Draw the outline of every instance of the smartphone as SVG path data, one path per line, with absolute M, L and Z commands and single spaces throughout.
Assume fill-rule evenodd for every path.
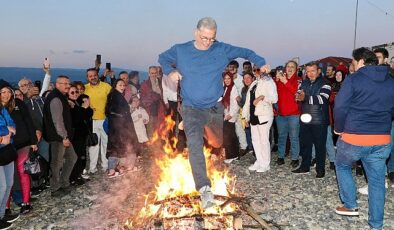
M 99 64 L 101 64 L 101 56 L 102 55 L 98 54 L 96 56 L 96 62 Z
M 45 69 L 49 69 L 50 65 L 49 59 L 47 58 L 45 58 L 43 64 Z
M 107 68 L 110 72 L 111 70 L 111 63 L 106 63 L 106 70 Z
M 41 82 L 42 81 L 38 80 L 34 82 L 34 86 L 40 88 L 41 88 Z

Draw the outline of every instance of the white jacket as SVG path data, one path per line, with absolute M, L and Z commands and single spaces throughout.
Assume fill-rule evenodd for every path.
M 134 125 L 135 130 L 137 135 L 137 138 L 139 143 L 143 143 L 149 141 L 146 130 L 146 127 L 143 121 L 144 119 L 148 121 L 149 123 L 149 116 L 145 109 L 141 107 L 140 107 L 133 111 L 132 111 L 131 115 Z
M 226 109 L 225 107 L 224 112 L 224 118 L 227 115 L 231 116 L 231 119 L 228 121 L 234 123 L 238 118 L 239 111 L 240 107 L 238 105 L 236 98 L 239 96 L 238 91 L 235 85 L 232 88 L 230 95 L 230 106 Z M 226 93 L 225 91 L 223 95 Z M 226 89 L 227 91 L 227 88 Z
M 255 81 L 251 84 L 247 93 L 246 100 L 242 112 L 242 117 L 249 121 L 250 119 L 250 106 L 253 102 L 250 101 L 250 90 L 257 84 L 255 95 L 256 98 L 262 95 L 265 96 L 263 100 L 258 102 L 255 109 L 255 116 L 258 116 L 259 120 L 261 123 L 273 118 L 274 113 L 273 112 L 273 108 L 272 104 L 276 103 L 278 99 L 277 91 L 276 86 L 273 80 L 270 76 L 263 76 L 263 77 Z

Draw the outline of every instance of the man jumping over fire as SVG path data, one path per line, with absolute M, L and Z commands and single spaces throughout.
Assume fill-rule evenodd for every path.
M 195 40 L 190 41 L 182 44 L 177 44 L 166 51 L 159 55 L 158 61 L 161 65 L 164 73 L 173 81 L 180 81 L 182 102 L 181 113 L 183 118 L 184 128 L 186 135 L 189 152 L 189 160 L 191 167 L 196 189 L 200 193 L 203 210 L 215 205 L 214 195 L 211 190 L 211 182 L 207 175 L 207 169 L 203 150 L 204 136 L 209 144 L 216 148 L 221 147 L 223 138 L 223 114 L 224 110 L 221 101 L 223 93 L 222 73 L 227 65 L 230 61 L 239 57 L 249 60 L 259 66 L 261 66 L 261 73 L 268 73 L 270 69 L 266 63 L 264 58 L 257 55 L 251 50 L 244 48 L 236 47 L 216 40 L 217 25 L 214 19 L 206 17 L 199 20 L 194 33 Z

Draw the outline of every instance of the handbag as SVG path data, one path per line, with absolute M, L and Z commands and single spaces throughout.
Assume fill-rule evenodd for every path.
M 92 133 L 89 128 L 89 126 L 88 126 L 86 121 L 84 121 L 84 122 L 87 126 L 88 133 L 86 141 L 86 145 L 87 147 L 96 146 L 98 143 L 98 135 L 96 133 Z
M 95 133 L 91 133 L 89 130 L 89 133 L 87 137 L 86 144 L 86 146 L 91 147 L 89 146 L 94 146 L 98 144 L 98 135 Z
M 16 150 L 12 144 L 8 144 L 1 148 L 0 149 L 0 166 L 4 166 L 7 165 L 12 162 L 16 160 L 17 156 L 17 154 Z
M 30 150 L 29 154 L 29 158 L 24 162 L 24 172 L 27 174 L 32 175 L 36 175 L 42 172 L 41 171 L 40 159 L 39 161 L 40 156 L 36 153 L 31 150 Z

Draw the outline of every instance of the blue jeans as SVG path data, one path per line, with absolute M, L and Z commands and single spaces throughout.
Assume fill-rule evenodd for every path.
M 12 162 L 7 165 L 1 166 L 0 167 L 0 219 L 4 217 L 6 205 L 11 189 L 13 185 L 14 173 L 14 162 Z
M 299 115 L 293 115 L 291 116 L 277 116 L 276 119 L 278 131 L 278 152 L 279 158 L 284 158 L 286 149 L 287 137 L 289 134 L 289 137 L 291 145 L 291 156 L 292 160 L 298 160 L 299 156 L 300 149 L 299 140 L 299 129 L 300 131 Z
M 245 132 L 246 136 L 247 144 L 248 145 L 247 150 L 253 150 L 254 152 L 253 143 L 252 145 L 251 129 L 250 124 L 249 127 L 245 127 Z
M 108 168 L 109 170 L 113 169 L 115 170 L 119 163 L 119 158 L 117 157 L 108 157 Z
M 389 173 L 392 172 L 394 172 L 394 144 L 392 146 L 390 155 L 389 160 L 387 164 L 387 168 Z M 394 125 L 394 121 L 392 122 L 391 135 L 391 143 L 394 143 Z
M 49 143 L 42 139 L 38 143 L 38 151 L 39 155 L 43 157 L 47 162 L 50 162 L 49 151 Z
M 383 224 L 385 197 L 385 184 L 386 162 L 391 150 L 391 144 L 386 145 L 366 146 L 357 146 L 346 143 L 339 138 L 337 144 L 336 167 L 336 171 L 341 201 L 343 202 L 345 207 L 350 209 L 357 208 L 356 195 L 356 188 L 352 173 L 352 166 L 356 161 L 361 160 L 368 178 L 368 198 L 369 213 L 368 222 L 371 227 L 375 229 L 382 229 Z
M 189 160 L 191 167 L 196 189 L 198 190 L 206 185 L 211 186 L 211 183 L 207 175 L 207 170 L 204 153 L 203 152 L 204 136 L 208 143 L 208 144 L 215 148 L 221 147 L 223 140 L 223 106 L 220 101 L 214 107 L 205 109 L 197 108 L 183 105 L 181 110 L 187 142 L 187 144 L 189 151 Z

